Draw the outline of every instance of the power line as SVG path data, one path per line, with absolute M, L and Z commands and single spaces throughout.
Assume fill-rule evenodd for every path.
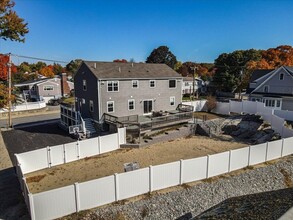
M 12 54 L 10 55 L 16 57 L 21 58 L 25 58 L 27 59 L 38 60 L 51 62 L 58 63 L 62 63 L 66 64 L 69 63 L 69 62 L 57 60 L 55 60 L 43 58 L 34 57 L 22 55 Z

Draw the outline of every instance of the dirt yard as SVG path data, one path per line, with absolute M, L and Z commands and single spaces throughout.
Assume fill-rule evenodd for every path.
M 240 148 L 246 146 L 245 144 L 241 143 L 222 141 L 200 136 L 196 136 L 189 138 L 181 138 L 167 142 L 159 143 L 138 149 L 120 149 L 116 151 L 92 157 L 46 169 L 31 173 L 26 175 L 28 185 L 31 192 L 35 193 L 49 190 L 69 185 L 78 182 L 82 182 L 86 181 L 111 175 L 115 173 L 120 173 L 124 172 L 123 164 L 130 162 L 138 162 L 141 168 L 151 165 L 155 165 L 167 163 L 180 160 L 181 159 L 188 159 L 207 155 L 232 149 Z

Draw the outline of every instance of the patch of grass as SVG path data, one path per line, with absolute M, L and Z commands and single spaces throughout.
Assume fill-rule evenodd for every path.
M 28 177 L 26 180 L 27 183 L 38 182 L 40 182 L 44 177 L 45 179 L 46 174 L 42 175 L 39 175 L 31 177 Z
M 77 213 L 75 213 L 58 219 L 61 220 L 78 220 L 82 219 L 93 220 L 107 220 L 103 218 L 98 216 L 95 212 L 88 210 L 83 210 L 85 211 L 81 211 Z
M 293 182 L 290 176 L 290 175 L 285 169 L 281 168 L 280 171 L 284 177 L 284 182 L 285 184 L 288 188 L 293 187 Z
M 245 166 L 244 170 L 253 170 L 254 168 L 254 167 L 250 165 L 246 167 Z
M 68 97 L 70 98 L 65 98 L 62 102 L 66 104 L 74 104 L 75 102 L 75 97 Z
M 192 188 L 192 186 L 188 184 L 185 183 L 180 186 L 182 187 L 186 190 L 190 188 Z

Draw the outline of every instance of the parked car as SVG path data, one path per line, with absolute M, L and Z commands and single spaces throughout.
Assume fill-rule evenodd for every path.
M 61 103 L 61 99 L 51 99 L 48 101 L 48 105 L 55 106 L 59 105 Z

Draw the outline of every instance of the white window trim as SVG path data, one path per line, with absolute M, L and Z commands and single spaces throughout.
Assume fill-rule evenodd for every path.
M 114 113 L 115 111 L 115 106 L 114 101 L 107 101 L 107 113 Z M 110 112 L 108 106 L 111 102 L 113 105 L 113 111 Z
M 151 88 L 155 88 L 156 86 L 156 80 L 149 80 L 149 87 Z M 151 82 L 154 82 L 154 87 L 151 87 Z
M 279 76 L 279 80 L 281 80 L 283 81 L 284 79 L 284 75 L 285 77 L 284 73 L 280 73 Z M 281 74 L 283 76 L 282 80 L 281 78 Z
M 130 111 L 134 111 L 135 109 L 135 99 L 129 99 L 128 102 L 128 110 Z M 132 100 L 133 102 L 133 109 L 131 109 L 129 108 L 129 104 Z
M 82 82 L 83 90 L 83 91 L 87 91 L 87 82 L 84 78 L 83 80 L 83 84 Z
M 169 100 L 170 102 L 169 101 L 170 105 L 171 106 L 176 106 L 175 105 L 176 101 L 175 96 L 171 96 Z M 174 104 L 172 105 L 171 102 L 172 99 L 174 99 Z
M 132 80 L 132 88 L 136 89 L 139 88 L 139 81 L 138 80 Z M 136 81 L 137 83 L 137 87 L 133 87 L 133 83 Z
M 94 104 L 92 100 L 89 101 L 89 106 L 90 112 L 94 112 Z M 91 107 L 92 105 L 92 109 L 91 111 Z
M 169 79 L 168 84 L 169 89 L 176 89 L 177 87 L 177 80 L 175 79 Z M 170 87 L 170 81 L 173 80 L 175 81 L 175 87 Z
M 154 111 L 154 99 L 146 99 L 142 100 L 142 105 L 144 105 L 144 101 L 152 101 L 152 107 L 151 112 L 147 113 L 143 113 L 143 115 L 148 115 L 152 114 L 152 111 Z M 144 107 L 145 106 L 141 107 L 144 108 Z M 143 110 L 144 112 L 144 109 Z
M 82 104 L 85 104 L 86 102 L 84 98 L 82 98 Z
M 107 92 L 119 92 L 119 81 L 112 81 L 107 81 Z M 116 83 L 117 82 L 117 84 L 118 90 L 116 91 L 109 91 L 109 84 L 112 83 L 113 85 L 113 90 L 114 88 L 114 83 Z
M 281 98 L 277 98 L 265 97 L 267 98 L 263 98 L 263 103 L 265 104 L 265 108 L 266 107 L 275 109 L 279 109 L 279 111 L 282 107 L 282 100 Z M 274 106 L 272 106 L 266 105 L 268 102 L 268 104 L 271 103 L 271 105 L 274 101 Z M 277 101 L 280 101 L 280 106 L 277 106 Z
M 52 85 L 46 85 L 43 87 L 43 91 L 54 91 L 54 86 Z M 53 89 L 51 90 L 52 89 L 48 90 L 44 88 L 49 87 Z

